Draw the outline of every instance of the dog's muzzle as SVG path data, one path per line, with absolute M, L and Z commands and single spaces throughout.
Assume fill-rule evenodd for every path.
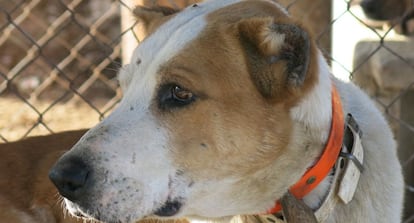
M 61 195 L 71 201 L 76 202 L 85 195 L 86 189 L 89 181 L 88 181 L 90 174 L 90 169 L 83 160 L 77 157 L 72 158 L 59 160 L 57 164 L 50 170 L 49 175 L 50 180 L 54 183 L 58 190 Z

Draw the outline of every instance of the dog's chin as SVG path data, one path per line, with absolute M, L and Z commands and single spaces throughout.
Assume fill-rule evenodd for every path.
M 102 215 L 101 215 L 99 210 L 91 211 L 84 210 L 74 203 L 65 199 L 66 207 L 66 208 L 71 215 L 75 216 L 84 220 L 84 222 L 94 222 L 98 221 L 107 222 L 123 222 L 128 223 L 132 221 L 129 218 L 128 220 L 122 219 L 124 220 L 116 219 L 110 219 L 106 217 L 108 216 Z
M 173 218 L 178 215 L 183 206 L 182 199 L 169 199 L 163 203 L 161 207 L 157 208 L 151 215 L 147 215 L 146 217 L 164 218 L 164 219 Z M 94 211 L 86 210 L 82 209 L 79 205 L 70 201 L 71 200 L 63 199 L 67 210 L 71 215 L 87 220 L 91 220 L 108 221 L 105 217 L 100 215 L 100 211 L 96 210 Z M 118 220 L 114 222 L 124 222 L 119 220 Z M 113 220 L 111 218 L 111 223 Z M 103 212 L 105 211 L 100 210 Z

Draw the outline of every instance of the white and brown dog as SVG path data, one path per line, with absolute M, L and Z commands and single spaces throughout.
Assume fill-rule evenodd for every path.
M 307 31 L 274 2 L 265 0 L 215 0 L 193 5 L 178 13 L 169 10 L 153 11 L 139 7 L 136 12 L 148 29 L 149 36 L 136 48 L 130 64 L 121 69 L 119 77 L 124 97 L 118 108 L 96 127 L 87 132 L 79 142 L 57 162 L 50 172 L 50 177 L 64 197 L 69 211 L 73 214 L 108 222 L 131 222 L 147 217 L 186 217 L 203 219 L 224 220 L 237 216 L 245 216 L 241 220 L 252 221 L 271 214 L 277 216 L 281 209 L 278 202 L 288 190 L 312 208 L 319 222 L 399 222 L 402 210 L 403 182 L 400 165 L 396 155 L 396 146 L 386 122 L 369 98 L 352 84 L 340 82 L 331 76 L 328 66 Z

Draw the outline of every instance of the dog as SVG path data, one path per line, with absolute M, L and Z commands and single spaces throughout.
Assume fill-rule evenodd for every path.
M 414 6 L 412 0 L 363 0 L 360 3 L 365 15 L 370 19 L 377 21 L 387 21 L 391 26 L 395 28 L 396 32 L 405 35 L 414 35 Z
M 2 155 L 0 166 L 0 222 L 25 223 L 47 223 L 51 222 L 62 223 L 81 223 L 82 221 L 69 215 L 65 215 L 56 189 L 48 178 L 48 171 L 60 156 L 76 143 L 87 130 L 78 130 L 43 136 L 31 137 L 24 140 L 8 143 L 0 144 L 0 151 Z
M 401 222 L 404 182 L 392 134 L 384 118 L 367 95 L 351 83 L 345 83 L 332 76 L 327 64 L 312 38 L 312 34 L 275 2 L 266 0 L 210 0 L 190 6 L 181 11 L 136 8 L 135 13 L 147 30 L 148 35 L 135 50 L 130 63 L 120 70 L 119 79 L 124 95 L 118 107 L 104 120 L 85 134 L 74 147 L 60 158 L 49 172 L 50 178 L 64 198 L 68 211 L 73 215 L 105 222 L 130 222 L 147 218 L 188 218 L 214 221 L 271 222 L 283 222 L 284 211 L 280 201 L 288 193 L 301 200 L 313 211 L 318 222 Z

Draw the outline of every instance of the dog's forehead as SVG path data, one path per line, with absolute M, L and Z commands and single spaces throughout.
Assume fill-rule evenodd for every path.
M 132 62 L 139 60 L 144 60 L 153 62 L 157 57 L 165 61 L 172 57 L 200 34 L 207 24 L 206 17 L 209 13 L 224 7 L 243 1 L 244 0 L 228 0 L 224 1 L 218 0 L 211 0 L 192 6 L 186 8 L 160 27 L 151 35 L 147 39 L 141 43 L 135 51 L 133 57 Z
M 206 27 L 209 21 L 209 15 L 221 9 L 240 3 L 250 3 L 254 4 L 258 2 L 265 2 L 270 3 L 280 9 L 284 14 L 288 14 L 286 10 L 273 0 L 221 0 L 208 0 L 201 3 L 195 4 L 186 8 L 173 16 L 172 18 L 162 25 L 152 34 L 145 39 L 145 41 L 141 42 L 135 51 L 134 51 L 131 63 L 134 63 L 138 61 L 142 64 L 141 69 L 145 69 L 147 66 L 161 63 L 167 61 L 181 51 L 186 45 L 199 36 Z M 232 13 L 238 13 L 229 11 Z M 227 17 L 227 13 L 224 17 Z
M 130 82 L 130 87 L 124 93 L 123 101 L 127 104 L 135 103 L 137 96 L 140 100 L 140 104 L 149 104 L 157 86 L 157 80 L 156 73 L 162 66 L 172 58 L 180 53 L 192 40 L 196 39 L 205 28 L 207 24 L 206 18 L 208 14 L 213 12 L 219 9 L 245 0 L 211 0 L 188 7 L 179 13 L 175 14 L 170 20 L 165 23 L 138 45 L 133 54 L 130 63 L 125 70 L 120 73 L 119 77 Z
M 172 18 L 162 25 L 142 42 L 139 45 L 134 52 L 130 63 L 132 66 L 126 75 L 134 75 L 131 81 L 136 88 L 129 95 L 125 94 L 125 96 L 135 98 L 137 94 L 141 97 L 150 98 L 154 95 L 154 89 L 156 89 L 157 79 L 156 74 L 159 70 L 165 64 L 171 59 L 178 55 L 194 40 L 199 37 L 207 27 L 214 30 L 214 27 L 209 27 L 210 15 L 222 9 L 238 5 L 244 3 L 250 3 L 255 4 L 259 2 L 264 2 L 271 3 L 282 11 L 282 15 L 286 13 L 283 8 L 273 1 L 269 0 L 258 1 L 258 0 L 207 0 L 207 1 L 187 7 L 179 13 L 175 14 Z M 231 17 L 231 14 L 237 14 L 237 11 L 228 10 L 222 17 L 225 19 Z M 138 89 L 147 89 L 146 94 L 139 94 Z M 252 8 L 248 4 L 243 8 Z M 143 86 L 143 88 L 137 88 L 137 86 Z

